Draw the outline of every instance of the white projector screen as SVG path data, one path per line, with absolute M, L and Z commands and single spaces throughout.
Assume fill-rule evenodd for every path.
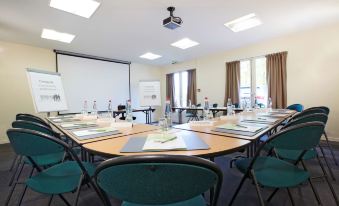
M 127 99 L 129 99 L 130 84 L 129 65 L 125 64 L 112 62 L 79 57 L 60 54 L 57 54 L 57 64 L 58 72 L 61 74 L 66 97 L 68 105 L 68 110 L 61 113 L 78 113 L 82 111 L 85 99 L 88 103 L 88 110 L 91 111 L 94 100 L 97 102 L 97 107 L 99 111 L 107 111 L 108 101 L 112 101 L 113 110 L 117 108 L 117 105 L 125 103 Z

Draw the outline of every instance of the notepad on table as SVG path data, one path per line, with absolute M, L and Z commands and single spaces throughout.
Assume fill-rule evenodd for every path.
M 277 118 L 261 117 L 256 117 L 252 118 L 247 118 L 241 121 L 244 122 L 250 122 L 261 123 L 265 123 L 272 124 L 278 121 L 278 119 Z
M 144 151 L 157 151 L 176 150 L 186 150 L 187 148 L 186 144 L 183 138 L 179 136 L 177 136 L 173 134 L 161 133 L 163 134 L 149 134 L 142 149 Z
M 258 131 L 262 129 L 264 127 L 262 126 L 247 125 L 237 124 L 222 124 L 224 125 L 220 125 L 216 126 L 216 128 L 221 129 L 230 130 L 234 130 L 247 132 L 251 132 L 253 133 Z
M 74 134 L 79 137 L 94 135 L 102 134 L 107 133 L 120 132 L 116 129 L 111 127 L 105 127 L 107 128 L 103 128 L 89 129 L 85 130 L 73 131 Z
M 74 129 L 79 128 L 94 127 L 98 125 L 92 122 L 88 122 L 86 123 L 69 123 L 61 124 L 60 126 L 65 129 Z

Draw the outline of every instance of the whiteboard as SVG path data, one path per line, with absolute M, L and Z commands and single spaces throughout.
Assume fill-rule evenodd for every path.
M 161 106 L 161 100 L 160 85 L 160 81 L 140 81 L 139 84 L 139 96 L 140 106 Z
M 68 109 L 64 91 L 62 83 L 61 75 L 58 73 L 44 71 L 33 69 L 28 68 L 26 71 L 31 92 L 32 97 L 36 112 L 40 113 L 41 112 L 50 112 L 63 111 Z
M 129 84 L 129 64 L 124 64 L 99 60 L 67 55 L 57 54 L 57 58 L 58 72 L 62 74 L 64 88 L 66 92 L 66 96 L 68 103 L 68 110 L 61 113 L 77 113 L 81 112 L 85 99 L 88 103 L 88 108 L 91 112 L 94 100 L 95 100 L 99 111 L 107 111 L 109 99 L 112 103 L 113 109 L 117 109 L 118 104 L 124 104 L 129 98 L 130 85 Z

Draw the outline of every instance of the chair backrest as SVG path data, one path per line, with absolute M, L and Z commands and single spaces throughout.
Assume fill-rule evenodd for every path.
M 7 134 L 10 142 L 16 154 L 25 156 L 29 157 L 30 156 L 44 155 L 54 153 L 61 152 L 65 150 L 65 143 L 58 139 L 48 135 L 41 132 L 36 131 L 27 129 L 17 128 L 7 130 Z
M 218 106 L 217 102 L 216 104 L 215 102 L 212 106 L 213 108 L 217 108 Z
M 266 144 L 268 144 L 274 149 L 294 150 L 298 150 L 303 151 L 300 156 L 299 161 L 305 153 L 310 149 L 315 148 L 319 143 L 325 127 L 324 123 L 320 122 L 309 122 L 307 123 L 302 123 L 297 125 L 291 126 L 285 129 L 280 130 L 279 132 L 273 135 L 270 139 L 263 143 L 257 151 L 248 168 L 247 173 L 253 168 L 256 169 L 255 166 L 256 159 L 260 156 L 261 151 L 264 149 Z
M 16 115 L 16 120 L 21 120 L 33 122 L 45 125 L 46 126 L 51 128 L 51 126 L 41 118 L 30 114 L 20 114 L 22 113 Z
M 11 144 L 12 148 L 14 149 L 15 153 L 19 155 L 26 156 L 39 171 L 39 168 L 31 157 L 34 156 L 52 154 L 50 153 L 66 152 L 70 158 L 77 162 L 83 174 L 87 177 L 89 176 L 84 167 L 80 161 L 78 157 L 70 147 L 66 143 L 59 139 L 49 135 L 39 132 L 27 129 L 16 128 L 7 130 L 7 135 Z
M 315 107 L 310 108 L 306 109 L 300 113 L 297 114 L 292 117 L 291 120 L 299 118 L 303 116 L 309 115 L 312 114 L 320 113 L 325 114 L 327 115 L 325 110 L 321 108 Z
M 321 122 L 309 122 L 307 123 L 302 123 L 292 126 L 282 130 L 278 133 L 274 135 L 267 141 L 272 147 L 280 149 L 299 150 L 308 150 L 313 148 L 317 146 L 319 142 L 324 130 L 325 124 Z
M 221 171 L 215 163 L 201 158 L 190 156 L 162 155 L 149 155 L 143 156 L 140 155 L 136 156 L 130 156 L 120 157 L 108 160 L 100 164 L 95 173 L 95 179 L 101 190 L 108 195 L 112 196 L 121 200 L 138 204 L 156 205 L 168 204 L 187 200 L 196 197 L 211 188 L 215 186 L 215 193 L 212 205 L 216 205 L 219 195 L 223 176 Z
M 330 109 L 328 107 L 324 106 L 320 106 L 316 107 L 312 107 L 315 108 L 323 109 L 328 116 L 330 112 Z
M 298 112 L 302 112 L 304 110 L 304 106 L 301 104 L 291 104 L 293 105 L 289 105 L 286 109 L 294 110 Z
M 52 129 L 42 124 L 41 124 L 34 122 L 21 120 L 17 120 L 12 123 L 12 127 L 15 128 L 29 129 L 30 130 L 41 132 L 48 135 L 53 136 L 57 135 L 56 134 Z
M 293 119 L 286 124 L 283 128 L 284 129 L 291 126 L 297 125 L 302 123 L 313 122 L 321 122 L 325 124 L 326 125 L 328 118 L 328 116 L 326 114 L 322 113 L 313 113 L 315 114 L 310 114 L 302 116 L 298 118 Z

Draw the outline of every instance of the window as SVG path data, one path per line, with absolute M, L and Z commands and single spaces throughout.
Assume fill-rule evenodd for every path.
M 240 64 L 240 97 L 241 101 L 246 101 L 253 106 L 255 98 L 257 98 L 257 102 L 265 106 L 267 105 L 268 92 L 267 88 L 266 75 L 266 57 L 256 57 L 258 58 L 253 58 L 241 61 Z
M 184 72 L 178 72 L 174 74 L 174 104 L 177 106 L 187 107 L 187 97 L 188 79 L 188 72 L 186 71 L 182 71 Z

